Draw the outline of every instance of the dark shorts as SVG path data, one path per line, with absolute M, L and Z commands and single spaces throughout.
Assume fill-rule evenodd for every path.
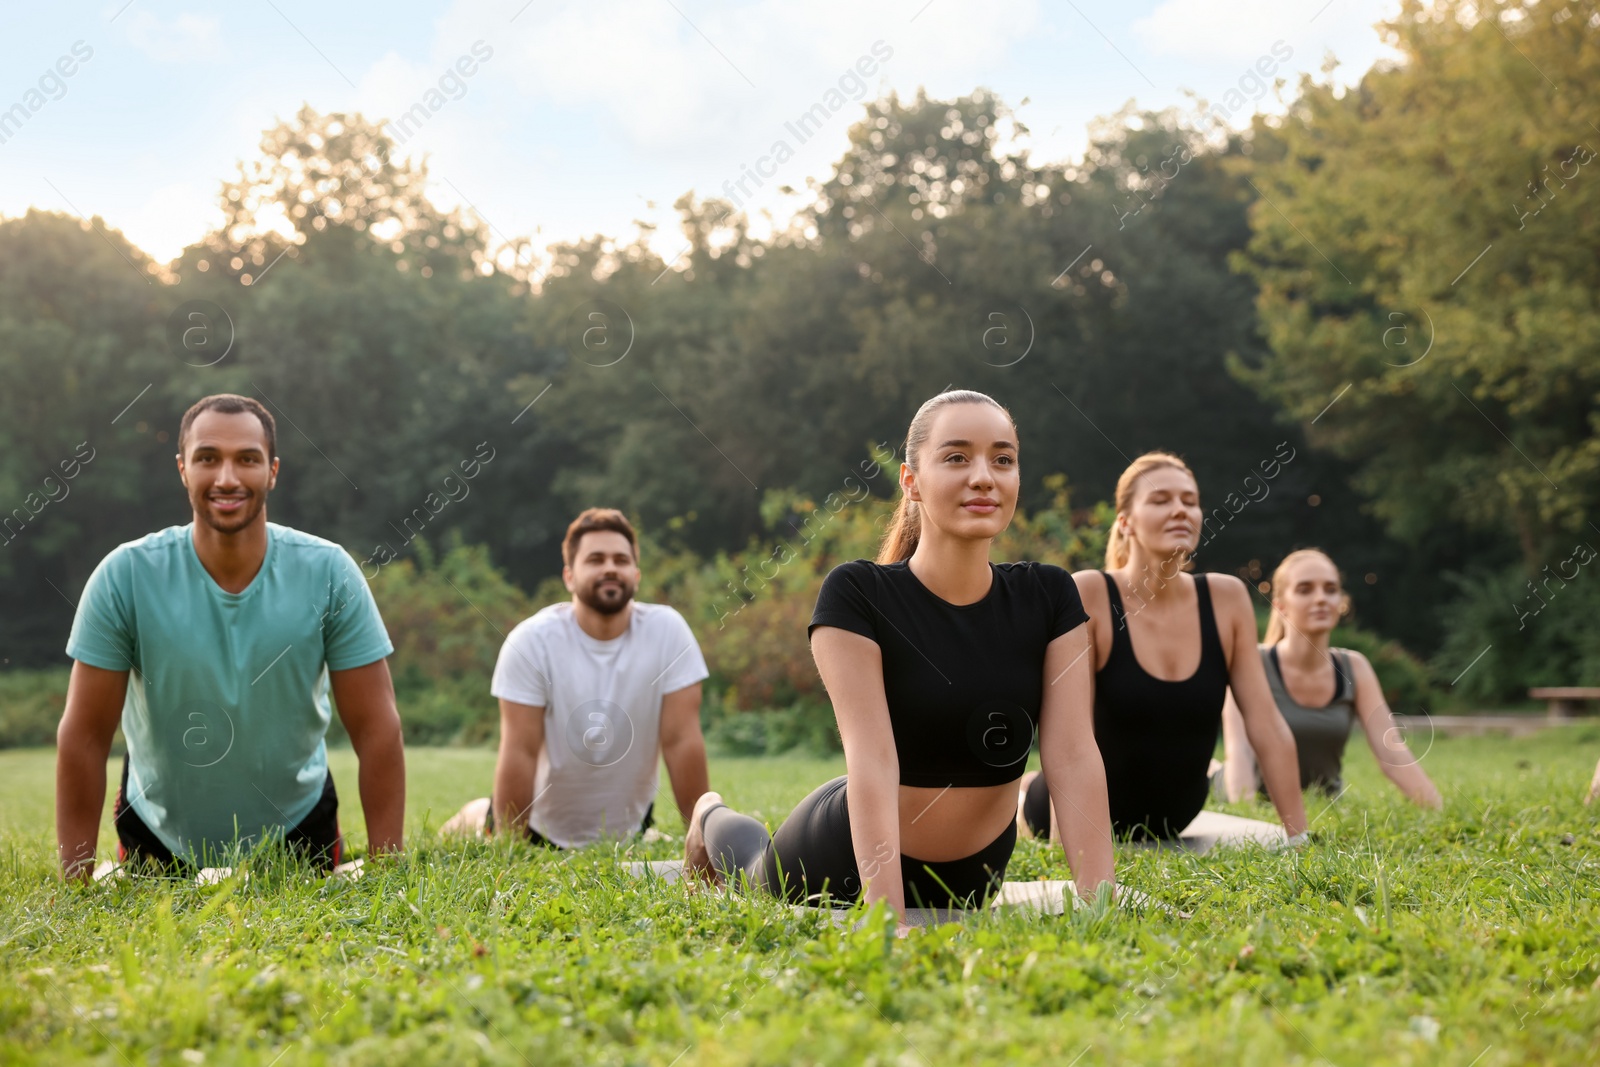
M 326 777 L 321 797 L 310 813 L 295 826 L 284 831 L 284 841 L 289 848 L 304 855 L 319 869 L 329 871 L 343 861 L 343 842 L 337 818 L 338 799 L 331 771 Z M 186 873 L 194 870 L 194 864 L 175 856 L 144 822 L 126 801 L 129 766 L 125 755 L 121 780 L 113 808 L 113 821 L 118 837 L 118 862 L 152 864 L 176 873 Z
M 793 903 L 815 903 L 824 895 L 838 900 L 858 900 L 863 888 L 850 827 L 845 775 L 819 786 L 798 805 L 778 829 L 750 873 L 754 884 Z M 905 905 L 909 907 L 965 908 L 983 906 L 1000 888 L 1018 833 L 1012 820 L 1000 836 L 974 854 L 955 860 L 934 862 L 903 855 L 900 860 Z
M 529 843 L 545 847 L 557 849 L 562 848 L 528 825 L 524 824 L 524 834 Z M 492 834 L 494 829 L 494 802 L 492 794 L 484 822 L 485 833 Z M 651 802 L 646 811 L 641 822 L 638 832 L 642 833 L 653 826 L 653 802 Z

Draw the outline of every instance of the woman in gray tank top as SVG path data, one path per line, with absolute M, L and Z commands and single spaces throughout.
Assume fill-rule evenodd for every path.
M 1316 787 L 1331 795 L 1343 792 L 1342 757 L 1353 724 L 1358 718 L 1380 768 L 1412 802 L 1437 809 L 1442 806 L 1440 795 L 1405 743 L 1385 701 L 1373 667 L 1361 652 L 1330 648 L 1330 634 L 1348 606 L 1337 568 L 1328 556 L 1315 548 L 1293 552 L 1280 563 L 1272 578 L 1273 611 L 1260 652 L 1272 694 L 1295 739 L 1298 752 L 1302 789 Z M 1226 758 L 1222 776 L 1230 800 L 1238 800 L 1256 790 L 1256 764 L 1231 694 L 1225 705 L 1223 721 Z

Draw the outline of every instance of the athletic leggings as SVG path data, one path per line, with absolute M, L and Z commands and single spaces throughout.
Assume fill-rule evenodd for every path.
M 724 878 L 737 885 L 741 876 L 755 887 L 796 904 L 815 904 L 826 898 L 851 902 L 858 900 L 863 888 L 853 846 L 847 806 L 846 776 L 839 776 L 808 794 L 770 838 L 761 822 L 721 805 L 708 810 L 702 818 L 702 830 L 713 864 Z M 1000 887 L 1016 838 L 1016 825 L 1011 821 L 997 839 L 974 854 L 957 860 L 934 862 L 900 857 L 905 904 L 909 907 L 965 908 L 982 906 Z

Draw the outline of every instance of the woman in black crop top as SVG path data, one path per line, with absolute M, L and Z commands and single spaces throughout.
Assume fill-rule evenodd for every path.
M 1413 803 L 1437 809 L 1442 806 L 1440 795 L 1397 729 L 1373 666 L 1361 652 L 1331 648 L 1330 634 L 1349 607 L 1338 569 L 1329 556 L 1315 548 L 1291 552 L 1271 574 L 1272 614 L 1260 651 L 1274 699 L 1296 739 L 1301 789 L 1316 787 L 1334 795 L 1342 791 L 1342 758 L 1353 720 L 1358 720 L 1381 770 Z M 1230 801 L 1256 791 L 1255 761 L 1235 702 L 1231 698 L 1225 707 L 1223 721 L 1226 761 L 1222 772 Z
M 1248 589 L 1234 575 L 1186 575 L 1204 523 L 1195 476 L 1177 455 L 1154 451 L 1138 458 L 1120 477 L 1116 492 L 1116 518 L 1107 549 L 1107 571 L 1081 571 L 1073 576 L 1092 619 L 1090 627 L 1095 663 L 1094 730 L 1104 762 L 1112 825 L 1120 836 L 1176 838 L 1201 810 L 1209 790 L 1208 772 L 1218 736 L 1225 697 L 1230 685 L 1239 701 L 1251 742 L 1260 754 L 1267 786 L 1288 834 L 1296 838 L 1306 827 L 1293 738 L 1272 699 L 1256 647 L 1255 618 Z M 1028 782 L 1019 803 L 1021 820 L 1035 833 L 1047 832 L 1053 821 L 1049 795 L 1035 782 Z M 1225 522 L 1231 512 L 1221 507 L 1213 514 Z
M 1000 884 L 1015 840 L 1015 790 L 1037 731 L 1051 794 L 1069 815 L 1060 831 L 1079 892 L 1087 897 L 1114 877 L 1103 771 L 1091 721 L 1086 616 L 1071 576 L 1058 567 L 1033 563 L 990 564 L 990 541 L 1011 522 L 1019 486 L 1016 430 L 1006 410 L 984 394 L 954 390 L 925 402 L 910 425 L 900 477 L 902 500 L 877 562 L 859 560 L 836 567 L 825 579 L 810 627 L 813 655 L 835 709 L 848 772 L 807 796 L 769 840 L 763 825 L 726 807 L 714 792 L 697 802 L 686 838 L 686 864 L 712 878 L 740 875 L 756 886 L 796 902 L 820 898 L 883 900 L 901 916 L 907 906 L 961 907 L 982 904 Z

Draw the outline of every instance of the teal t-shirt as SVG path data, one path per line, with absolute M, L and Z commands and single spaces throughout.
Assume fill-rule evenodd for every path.
M 205 571 L 193 546 L 192 523 L 169 528 L 117 547 L 99 564 L 85 587 L 66 650 L 71 658 L 102 669 L 131 671 L 122 720 L 129 760 L 126 802 L 173 854 L 199 860 L 274 828 L 292 828 L 308 815 L 321 796 L 327 772 L 325 734 L 331 718 L 328 672 L 369 665 L 394 651 L 357 563 L 336 543 L 268 522 L 268 547 L 261 570 L 242 593 L 227 593 Z

